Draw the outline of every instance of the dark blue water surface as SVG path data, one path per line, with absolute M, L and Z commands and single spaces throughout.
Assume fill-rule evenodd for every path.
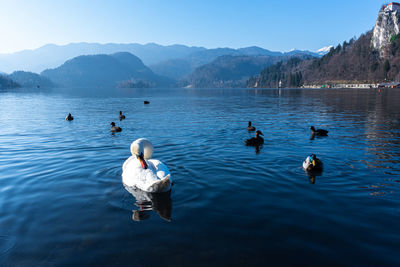
M 94 89 L 82 94 L 79 89 L 31 92 L 25 90 L 0 92 L 0 266 L 60 265 L 183 266 L 330 264 L 399 265 L 400 259 L 400 90 L 293 90 L 217 89 L 213 90 L 171 89 L 121 90 L 111 94 L 99 93 Z M 130 143 L 140 137 L 147 137 L 155 146 L 154 158 L 160 159 L 170 168 L 174 184 L 169 194 L 155 195 L 127 191 L 121 183 L 122 164 L 130 155 Z M 301 168 L 303 160 L 311 153 L 316 153 L 326 167 L 320 176 L 309 177 Z M 258 153 L 253 148 L 244 146 L 244 140 L 252 136 L 245 130 L 249 120 L 264 133 L 265 143 Z M 310 125 L 329 130 L 329 137 L 311 139 Z M 109 129 L 111 120 L 123 128 L 122 133 L 111 134 Z M 117 114 L 121 109 L 128 118 L 120 123 Z M 76 119 L 70 123 L 63 119 L 70 111 Z M 151 101 L 150 105 L 144 105 L 143 100 Z

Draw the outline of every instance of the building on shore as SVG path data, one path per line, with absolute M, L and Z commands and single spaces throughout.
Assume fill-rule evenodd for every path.
M 355 88 L 353 89 L 363 88 L 367 89 L 372 88 L 378 88 L 378 84 L 371 83 L 367 84 L 348 84 L 344 83 L 336 84 L 328 83 L 326 84 L 317 84 L 307 85 L 303 85 L 302 88 Z
M 378 86 L 378 88 L 400 88 L 400 82 L 393 82 L 389 83 L 380 83 Z

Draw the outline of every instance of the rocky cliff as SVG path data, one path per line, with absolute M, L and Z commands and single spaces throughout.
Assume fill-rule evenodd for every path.
M 373 48 L 379 52 L 379 57 L 383 58 L 387 57 L 387 52 L 385 48 L 390 44 L 393 38 L 400 33 L 400 12 L 398 9 L 392 10 L 387 9 L 383 6 L 378 15 L 377 21 L 375 26 L 373 30 L 373 34 L 371 42 Z

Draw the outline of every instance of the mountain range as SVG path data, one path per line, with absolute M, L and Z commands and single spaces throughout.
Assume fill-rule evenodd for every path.
M 152 43 L 144 45 L 138 44 L 121 44 L 74 43 L 62 46 L 49 44 L 34 50 L 27 50 L 9 54 L 0 54 L 0 70 L 6 72 L 16 71 L 6 77 L 23 87 L 32 87 L 41 86 L 50 87 L 55 86 L 62 87 L 66 86 L 85 87 L 91 86 L 98 87 L 166 87 L 180 85 L 199 87 L 217 86 L 244 86 L 247 79 L 264 68 L 279 61 L 284 61 L 294 56 L 308 56 L 317 57 L 321 54 L 308 51 L 275 52 L 255 46 L 237 49 L 229 48 L 223 48 L 207 49 L 203 47 L 192 47 L 181 45 L 164 46 Z M 33 72 L 41 72 L 40 75 Z
M 107 43 L 109 44 L 89 43 L 72 43 L 65 45 L 61 45 L 49 44 L 33 50 L 25 50 L 8 54 L 0 54 L 0 71 L 8 73 L 19 70 L 39 73 L 46 69 L 58 67 L 66 61 L 75 57 L 83 55 L 110 54 L 121 52 L 128 52 L 140 58 L 146 66 L 150 66 L 174 59 L 183 59 L 189 61 L 194 67 L 210 62 L 218 56 L 235 54 L 240 55 L 274 55 L 279 56 L 287 53 L 269 51 L 269 50 L 257 47 L 239 48 L 241 49 L 223 48 L 209 49 L 202 47 L 193 47 L 182 45 L 172 45 L 164 46 L 152 43 L 142 45 L 137 43 L 127 44 Z M 312 53 L 314 52 L 304 51 L 306 53 Z M 318 52 L 313 55 L 319 56 Z
M 253 46 L 252 47 L 240 48 L 239 49 L 225 48 L 208 49 L 194 52 L 182 58 L 176 59 L 172 59 L 160 62 L 149 66 L 157 74 L 178 80 L 184 79 L 188 75 L 195 71 L 199 67 L 212 62 L 218 58 L 226 56 L 249 57 L 273 57 L 285 59 L 286 58 L 297 55 L 301 56 L 306 55 L 318 57 L 322 54 L 308 51 L 295 50 L 288 52 L 276 52 Z M 229 57 L 225 57 L 225 59 L 230 59 Z

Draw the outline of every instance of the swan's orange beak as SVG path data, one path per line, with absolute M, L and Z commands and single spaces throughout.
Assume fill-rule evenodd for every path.
M 148 167 L 147 163 L 146 162 L 143 157 L 143 155 L 142 153 L 139 157 L 138 155 L 138 159 L 141 164 L 141 165 L 143 169 L 147 169 Z

